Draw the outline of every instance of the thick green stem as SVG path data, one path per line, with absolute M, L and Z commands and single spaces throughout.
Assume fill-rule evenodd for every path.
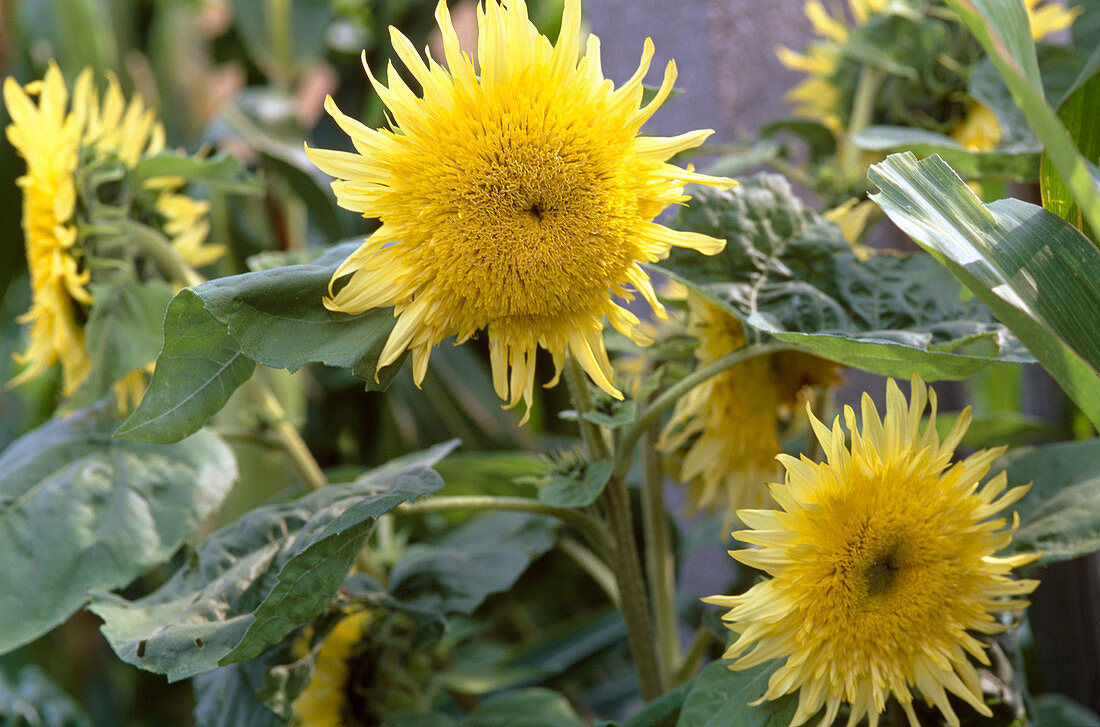
M 657 445 L 657 426 L 651 426 L 644 434 L 642 448 L 642 479 L 643 487 L 642 509 L 645 537 L 646 565 L 656 626 L 658 666 L 663 684 L 669 685 L 672 671 L 679 661 L 678 621 L 675 602 L 674 559 L 663 492 L 663 471 Z
M 183 259 L 172 245 L 170 241 L 157 231 L 143 224 L 130 220 L 125 220 L 120 223 L 122 233 L 132 245 L 154 262 L 164 273 L 169 278 L 187 286 L 193 286 L 204 282 L 204 278 Z
M 852 181 L 862 178 L 867 170 L 862 163 L 861 151 L 853 142 L 853 137 L 860 131 L 870 125 L 873 119 L 874 100 L 885 74 L 881 69 L 865 66 L 860 71 L 854 98 L 852 110 L 845 134 L 841 140 L 838 152 L 839 164 L 845 179 Z
M 629 492 L 624 475 L 614 474 L 604 489 L 602 501 L 615 545 L 613 567 L 621 600 L 621 607 L 627 630 L 629 648 L 638 674 L 643 698 L 647 701 L 654 699 L 664 691 L 658 666 L 648 599 L 635 544 Z M 583 439 L 593 462 L 611 457 L 599 426 L 584 419 L 584 414 L 593 409 L 584 374 L 576 360 L 570 357 L 565 364 L 566 381 L 575 407 L 579 415 L 579 422 Z
M 601 588 L 616 607 L 621 607 L 621 598 L 617 588 L 615 576 L 605 562 L 589 549 L 575 539 L 567 536 L 559 539 L 558 548 L 577 563 Z
M 774 343 L 772 344 L 753 344 L 734 351 L 708 364 L 697 369 L 657 396 L 623 432 L 618 441 L 615 456 L 615 467 L 613 476 L 624 476 L 629 471 L 633 457 L 633 453 L 638 441 L 647 430 L 658 423 L 662 414 L 682 396 L 711 377 L 720 373 L 752 357 L 792 349 L 786 344 Z
M 490 510 L 527 512 L 554 517 L 575 527 L 591 541 L 600 547 L 610 549 L 612 542 L 607 529 L 599 522 L 579 511 L 551 506 L 534 499 L 518 497 L 480 496 L 444 496 L 425 498 L 413 503 L 402 505 L 396 511 L 407 514 L 456 510 L 473 511 L 486 511 Z

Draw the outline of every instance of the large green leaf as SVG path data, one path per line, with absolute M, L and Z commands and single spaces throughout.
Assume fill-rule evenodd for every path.
M 853 137 L 852 141 L 863 150 L 887 153 L 910 151 L 921 157 L 937 154 L 946 160 L 962 176 L 969 178 L 988 178 L 1018 181 L 1032 181 L 1038 177 L 1040 147 L 999 149 L 987 152 L 975 152 L 961 146 L 948 136 L 919 128 L 898 126 L 871 126 L 862 130 Z
M 1077 150 L 1072 139 L 1045 97 L 1035 45 L 1032 40 L 1027 12 L 1021 0 L 947 0 L 948 5 L 955 10 L 982 45 L 1004 80 L 1022 114 L 1043 143 L 1046 155 L 1081 209 L 1087 222 L 1096 230 L 1100 230 L 1100 184 L 1091 175 L 1085 160 Z
M 730 662 L 720 659 L 708 665 L 694 681 L 683 705 L 677 727 L 725 727 L 729 725 L 740 727 L 788 727 L 797 707 L 797 699 L 792 695 L 753 706 L 748 703 L 758 700 L 767 689 L 768 680 L 778 664 L 774 661 L 746 670 L 733 671 L 728 668 Z
M 102 592 L 93 594 L 92 610 L 104 619 L 103 630 L 114 651 L 125 661 L 176 681 L 231 662 L 251 659 L 324 611 L 342 582 L 376 518 L 400 504 L 441 488 L 441 478 L 429 467 L 455 445 L 451 442 L 388 464 L 349 483 L 332 485 L 289 503 L 257 507 L 231 525 L 213 534 L 200 546 L 191 562 L 151 595 L 133 602 Z
M 1100 716 L 1083 706 L 1060 694 L 1044 694 L 1035 699 L 1035 727 L 1100 727 Z
M 0 653 L 32 640 L 57 625 L 88 601 L 87 590 L 121 587 L 170 557 L 220 504 L 237 474 L 232 452 L 214 435 L 204 431 L 171 446 L 156 446 L 116 439 L 110 435 L 117 424 L 113 404 L 102 403 L 47 424 L 20 438 L 0 455 L 0 573 L 0 581 L 11 586 L 0 590 L 0 612 L 10 616 L 0 620 Z
M 495 513 L 479 516 L 431 545 L 414 544 L 393 568 L 390 575 L 390 593 L 405 603 L 446 613 L 471 613 L 488 595 L 509 589 L 533 560 L 553 547 L 556 541 L 557 522 L 547 517 L 522 513 Z
M 1011 552 L 1042 552 L 1038 564 L 1068 560 L 1100 549 L 1100 439 L 1094 439 L 1043 446 L 1028 450 L 1018 450 L 1005 457 L 1003 463 L 1011 486 L 1033 483 L 1028 493 L 1015 507 L 1020 516 L 1021 522 L 1010 547 Z
M 167 307 L 173 296 L 172 287 L 167 283 L 156 279 L 141 283 L 127 277 L 115 282 L 90 286 L 94 302 L 85 329 L 88 354 L 92 364 L 91 374 L 81 386 L 70 405 L 74 408 L 85 406 L 107 394 L 114 382 L 133 371 L 153 362 L 159 353 L 159 333 Z
M 869 180 L 881 190 L 871 196 L 906 234 L 934 254 L 1012 329 L 1093 422 L 1100 425 L 1100 301 L 1100 253 L 1081 233 L 1057 216 L 1033 205 L 1009 198 L 984 206 L 942 160 L 934 156 L 918 162 L 911 153 L 893 155 L 869 169 Z
M 328 249 L 313 263 L 271 269 L 213 280 L 191 289 L 202 301 L 208 313 L 221 323 L 245 354 L 259 363 L 272 367 L 293 370 L 312 362 L 350 369 L 372 388 L 385 387 L 396 373 L 399 366 L 392 366 L 379 373 L 380 384 L 374 384 L 378 358 L 395 322 L 391 309 L 375 309 L 352 315 L 327 311 L 322 303 L 335 270 L 361 243 L 349 242 Z
M 176 441 L 198 430 L 214 414 L 222 408 L 233 392 L 251 376 L 255 362 L 243 354 L 221 325 L 206 312 L 200 299 L 188 288 L 177 294 L 170 303 L 164 319 L 164 343 L 150 384 L 140 404 L 120 426 L 116 436 L 145 442 L 166 443 Z
M 282 727 L 290 721 L 281 717 L 264 705 L 257 693 L 246 664 L 231 664 L 194 676 L 193 681 L 195 696 L 194 720 L 198 727 Z
M 726 239 L 726 249 L 712 258 L 677 249 L 660 268 L 738 316 L 750 327 L 813 354 L 880 374 L 907 377 L 915 370 L 927 379 L 958 379 L 968 376 L 991 362 L 1031 360 L 1012 335 L 978 301 L 961 301 L 959 284 L 928 255 L 875 255 L 865 262 L 859 260 L 836 226 L 802 204 L 781 176 L 763 175 L 749 179 L 733 191 L 699 190 L 672 223 L 677 227 Z
M 80 706 L 36 666 L 30 665 L 22 668 L 14 680 L 9 681 L 0 670 L 0 724 L 13 727 L 91 727 L 92 721 Z

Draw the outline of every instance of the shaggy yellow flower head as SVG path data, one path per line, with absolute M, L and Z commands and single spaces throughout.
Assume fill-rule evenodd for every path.
M 567 0 L 559 40 L 554 45 L 529 22 L 523 0 L 479 5 L 477 63 L 461 50 L 444 1 L 435 10 L 448 68 L 419 56 L 409 40 L 391 27 L 393 48 L 423 90 L 418 96 L 391 67 L 387 86 L 370 76 L 392 119 L 392 129 L 372 130 L 340 112 L 329 98 L 326 108 L 352 139 L 358 154 L 308 148 L 309 156 L 320 169 L 339 179 L 332 186 L 341 206 L 381 220 L 381 227 L 336 270 L 326 307 L 349 314 L 392 305 L 398 321 L 378 361 L 380 369 L 411 351 L 415 382 L 423 380 L 432 347 L 451 335 L 461 343 L 487 328 L 495 392 L 510 406 L 532 398 L 537 347 L 551 352 L 558 372 L 570 352 L 603 391 L 621 399 L 602 338 L 603 320 L 642 344 L 637 317 L 611 300 L 611 295 L 632 298 L 631 285 L 662 315 L 663 310 L 640 263 L 662 259 L 674 245 L 716 254 L 725 242 L 695 233 L 672 231 L 652 221 L 667 205 L 684 201 L 683 184 L 694 182 L 729 188 L 736 182 L 694 173 L 666 163 L 675 153 L 699 146 L 711 131 L 694 131 L 670 138 L 637 136 L 641 126 L 668 97 L 677 74 L 671 61 L 655 98 L 642 106 L 643 82 L 654 51 L 647 39 L 638 71 L 618 90 L 602 74 L 598 38 L 589 37 L 582 57 L 579 44 L 580 2 Z
M 723 618 L 739 636 L 725 655 L 739 658 L 730 668 L 742 670 L 776 658 L 786 660 L 772 675 L 762 701 L 798 691 L 798 706 L 791 725 L 802 725 L 824 706 L 823 726 L 831 724 L 843 703 L 850 704 L 849 727 L 868 715 L 871 727 L 875 727 L 889 697 L 896 697 L 913 727 L 919 727 L 912 705 L 914 688 L 955 727 L 960 723 L 948 701 L 950 691 L 986 717 L 992 714 L 982 699 L 978 673 L 968 657 L 989 664 L 984 645 L 970 633 L 993 634 L 1005 629 L 993 614 L 1024 609 L 1037 581 L 1010 579 L 1010 570 L 1034 561 L 1035 554 L 997 557 L 993 554 L 1009 544 L 1018 519 L 1007 528 L 1004 518 L 988 519 L 1023 496 L 1029 486 L 1007 489 L 1004 472 L 980 486 L 979 482 L 1003 448 L 982 450 L 952 465 L 953 452 L 970 423 L 969 409 L 963 412 L 942 442 L 935 431 L 936 395 L 914 374 L 909 403 L 892 380 L 887 383 L 886 416 L 881 419 L 868 394 L 863 396 L 861 428 L 850 406 L 844 410 L 850 445 L 837 417 L 831 430 L 811 416 L 811 423 L 828 459 L 821 463 L 779 455 L 786 472 L 786 483 L 770 485 L 779 510 L 744 510 L 737 513 L 750 529 L 734 533 L 738 539 L 759 547 L 730 552 L 734 558 L 771 576 L 740 596 L 715 596 L 704 600 L 732 609 Z M 921 432 L 921 416 L 930 400 L 930 421 Z
M 369 611 L 362 611 L 341 619 L 327 636 L 317 656 L 311 681 L 293 703 L 294 713 L 302 727 L 346 727 L 344 715 L 347 699 L 346 691 L 350 677 L 350 662 L 354 651 L 362 639 L 364 631 L 373 619 Z
M 670 420 L 661 433 L 657 447 L 681 455 L 679 479 L 687 485 L 687 505 L 692 509 L 727 513 L 727 528 L 737 509 L 763 506 L 771 501 L 764 483 L 778 474 L 775 458 L 781 449 L 778 439 L 779 416 L 803 397 L 809 387 L 838 383 L 837 364 L 798 352 L 785 352 L 754 357 L 710 378 L 679 399 Z M 689 332 L 700 340 L 694 354 L 702 366 L 708 364 L 745 345 L 744 331 L 739 319 L 695 295 L 689 296 Z
M 3 96 L 12 121 L 7 128 L 7 137 L 26 162 L 26 173 L 17 181 L 23 192 L 23 225 L 32 290 L 32 307 L 19 321 L 30 324 L 30 343 L 27 351 L 16 359 L 28 365 L 12 384 L 31 380 L 59 361 L 62 368 L 62 393 L 70 396 L 90 374 L 91 364 L 85 347 L 83 323 L 93 302 L 87 286 L 92 277 L 85 263 L 88 253 L 77 233 L 77 176 L 83 165 L 110 159 L 132 169 L 143 157 L 157 154 L 164 149 L 164 131 L 151 110 L 136 96 L 127 104 L 116 77 L 110 76 L 102 102 L 94 86 L 91 68 L 83 71 L 75 82 L 70 105 L 69 92 L 58 66 L 51 61 L 43 79 L 22 87 L 12 78 L 4 79 Z M 223 253 L 222 247 L 203 245 L 207 231 L 206 204 L 174 192 L 183 185 L 180 179 L 147 180 L 146 186 L 160 191 L 156 206 L 165 230 L 182 257 L 191 264 L 204 265 Z M 144 386 L 139 372 L 124 382 L 120 396 L 131 398 Z

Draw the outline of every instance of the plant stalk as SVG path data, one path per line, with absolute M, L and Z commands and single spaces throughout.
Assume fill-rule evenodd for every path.
M 627 628 L 628 644 L 639 679 L 643 699 L 650 702 L 664 691 L 657 659 L 648 599 L 635 544 L 629 492 L 625 478 L 622 474 L 613 474 L 604 490 L 601 498 L 614 542 L 612 566 L 621 598 L 621 608 Z M 578 362 L 571 355 L 566 361 L 564 373 L 574 406 L 579 416 L 578 421 L 586 447 L 593 462 L 611 457 L 600 427 L 582 417 L 593 408 L 584 374 Z
M 658 666 L 664 686 L 670 685 L 671 674 L 680 660 L 678 621 L 675 600 L 675 583 L 674 558 L 663 491 L 664 474 L 657 446 L 657 430 L 655 424 L 645 431 L 642 442 L 642 510 L 645 539 L 646 565 L 656 626 Z

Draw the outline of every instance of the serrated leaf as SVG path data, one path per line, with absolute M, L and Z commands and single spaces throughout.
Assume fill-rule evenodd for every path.
M 114 382 L 133 371 L 153 362 L 159 353 L 159 332 L 174 292 L 169 283 L 156 279 L 141 283 L 129 277 L 112 283 L 94 285 L 89 287 L 94 300 L 85 330 L 87 351 L 92 364 L 92 371 L 75 395 L 70 406 L 76 408 L 85 406 L 107 394 Z
M 598 462 L 586 464 L 583 471 L 571 474 L 561 473 L 554 473 L 546 484 L 539 488 L 538 499 L 551 506 L 567 508 L 587 507 L 595 502 L 601 495 L 612 474 L 614 463 L 610 460 L 602 460 Z
M 779 664 L 775 660 L 750 669 L 735 671 L 728 669 L 730 662 L 722 659 L 710 663 L 695 680 L 684 702 L 676 727 L 726 727 L 731 724 L 740 727 L 788 727 L 796 711 L 797 699 L 794 695 L 788 695 L 777 700 L 770 700 L 756 706 L 749 704 L 761 697 L 767 689 L 768 680 Z
M 0 724 L 18 727 L 92 727 L 92 721 L 81 707 L 36 666 L 30 665 L 22 668 L 14 680 L 8 680 L 0 670 Z
M 861 150 L 885 153 L 910 151 L 920 157 L 937 154 L 944 159 L 962 176 L 968 178 L 990 178 L 1015 181 L 1031 181 L 1037 178 L 1039 170 L 1039 154 L 1042 148 L 1036 143 L 1030 148 L 1019 148 L 982 152 L 971 151 L 961 146 L 948 136 L 927 130 L 911 127 L 878 125 L 865 128 L 855 135 L 852 140 Z
M 232 451 L 213 434 L 203 431 L 171 446 L 157 446 L 115 439 L 110 435 L 117 424 L 113 403 L 101 403 L 40 427 L 17 440 L 0 455 L 0 582 L 13 586 L 0 589 L 0 613 L 20 616 L 0 619 L 0 653 L 34 639 L 59 624 L 88 601 L 87 590 L 121 587 L 170 557 L 222 502 L 237 474 Z
M 403 602 L 444 613 L 471 613 L 489 595 L 509 589 L 535 558 L 548 551 L 556 541 L 557 522 L 547 517 L 522 513 L 494 513 L 478 516 L 432 545 L 419 544 L 411 546 L 403 557 L 393 568 L 390 575 L 390 594 Z
M 914 370 L 927 379 L 963 379 L 991 362 L 1031 360 L 1012 335 L 978 302 L 960 300 L 960 284 L 927 255 L 877 255 L 865 262 L 859 261 L 837 226 L 806 207 L 794 195 L 785 179 L 775 175 L 758 175 L 730 192 L 699 190 L 672 223 L 675 227 L 727 239 L 726 249 L 712 258 L 677 249 L 660 268 L 738 317 L 750 328 L 816 355 L 879 374 L 906 377 Z
M 1017 450 L 1004 457 L 1002 463 L 1011 486 L 1033 483 L 1028 493 L 1014 508 L 1020 514 L 1020 525 L 1009 547 L 1009 552 L 1018 553 L 1042 552 L 1038 565 L 1071 559 L 1100 549 L 1100 439 L 1095 439 L 1042 446 L 1026 450 Z
M 548 689 L 540 688 L 530 688 L 504 694 L 489 701 L 459 722 L 457 727 L 587 727 L 587 723 L 580 719 L 565 697 Z
M 105 620 L 102 630 L 118 656 L 134 666 L 165 675 L 173 681 L 204 672 L 231 661 L 252 658 L 325 610 L 344 579 L 375 518 L 400 504 L 436 490 L 443 484 L 430 465 L 444 455 L 454 443 L 433 448 L 372 471 L 350 483 L 331 485 L 293 502 L 255 508 L 236 522 L 211 535 L 197 550 L 192 561 L 153 594 L 133 602 L 103 592 L 93 594 L 91 609 Z
M 205 311 L 201 300 L 188 288 L 177 294 L 170 303 L 164 319 L 164 343 L 150 384 L 140 404 L 120 426 L 115 436 L 146 442 L 167 443 L 177 441 L 201 428 L 210 417 L 222 408 L 233 392 L 251 376 L 255 365 L 226 333 L 221 325 Z
M 918 161 L 909 153 L 893 155 L 870 168 L 868 177 L 881 190 L 870 196 L 897 225 L 915 241 L 940 258 L 944 264 L 1007 324 L 1095 424 L 1100 424 L 1100 338 L 1095 334 L 1100 325 L 1100 253 L 1080 232 L 1052 213 L 1018 200 L 1004 199 L 985 206 L 938 156 Z
M 212 280 L 192 289 L 210 315 L 222 324 L 245 355 L 266 366 L 296 370 L 309 362 L 350 369 L 367 383 L 369 388 L 385 388 L 400 367 L 397 363 L 379 372 L 379 383 L 374 382 L 378 358 L 396 321 L 391 309 L 372 309 L 355 315 L 328 311 L 322 303 L 335 270 L 361 243 L 349 242 L 328 249 L 313 263 L 283 267 Z
M 132 173 L 136 181 L 140 181 L 162 177 L 180 177 L 193 181 L 200 182 L 212 188 L 236 194 L 260 194 L 263 190 L 263 185 L 247 171 L 238 159 L 231 154 L 221 153 L 205 158 L 200 158 L 169 152 L 165 152 L 155 156 L 144 158 L 135 165 Z

